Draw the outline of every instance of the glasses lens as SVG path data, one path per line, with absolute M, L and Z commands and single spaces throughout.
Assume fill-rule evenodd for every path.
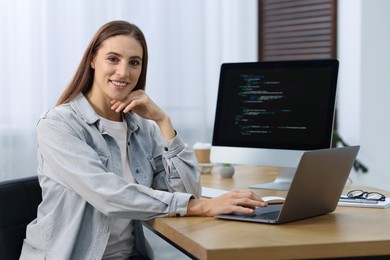
M 362 196 L 364 193 L 364 191 L 360 190 L 353 190 L 349 192 L 348 192 L 347 196 L 353 198 Z
M 384 198 L 384 195 L 383 195 L 379 193 L 373 192 L 369 192 L 371 193 L 367 193 L 366 196 L 367 199 L 378 200 L 380 200 Z

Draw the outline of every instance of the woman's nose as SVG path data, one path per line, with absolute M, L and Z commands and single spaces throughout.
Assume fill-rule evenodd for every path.
M 127 63 L 120 63 L 117 67 L 116 72 L 118 75 L 124 77 L 122 76 L 127 76 L 128 71 L 128 67 Z

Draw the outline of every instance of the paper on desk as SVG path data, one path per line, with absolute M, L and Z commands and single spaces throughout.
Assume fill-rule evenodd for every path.
M 378 201 L 378 203 L 376 204 L 360 202 L 359 203 L 353 202 L 344 202 L 339 201 L 338 204 L 338 206 L 342 206 L 359 207 L 376 208 L 388 208 L 390 205 L 390 198 L 386 198 L 385 201 Z
M 212 198 L 217 197 L 224 194 L 228 192 L 227 190 L 218 189 L 205 187 L 202 187 L 202 197 Z

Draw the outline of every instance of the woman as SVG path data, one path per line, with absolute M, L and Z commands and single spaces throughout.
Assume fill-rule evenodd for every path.
M 200 199 L 200 177 L 194 154 L 185 148 L 183 141 L 173 128 L 170 118 L 144 93 L 148 58 L 147 45 L 142 32 L 134 25 L 124 21 L 113 21 L 102 26 L 93 37 L 72 80 L 60 98 L 56 107 L 50 110 L 41 117 L 37 126 L 38 154 L 39 163 L 38 174 L 43 196 L 43 200 L 38 209 L 37 219 L 28 225 L 20 259 L 140 259 L 153 257 L 143 235 L 141 221 L 157 217 L 194 215 L 209 216 L 236 211 L 250 213 L 256 206 L 266 206 L 265 202 L 249 191 L 234 191 L 214 199 Z

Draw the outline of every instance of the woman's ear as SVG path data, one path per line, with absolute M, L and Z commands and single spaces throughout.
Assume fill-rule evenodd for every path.
M 90 65 L 92 69 L 95 69 L 95 57 L 93 57 L 91 61 Z

